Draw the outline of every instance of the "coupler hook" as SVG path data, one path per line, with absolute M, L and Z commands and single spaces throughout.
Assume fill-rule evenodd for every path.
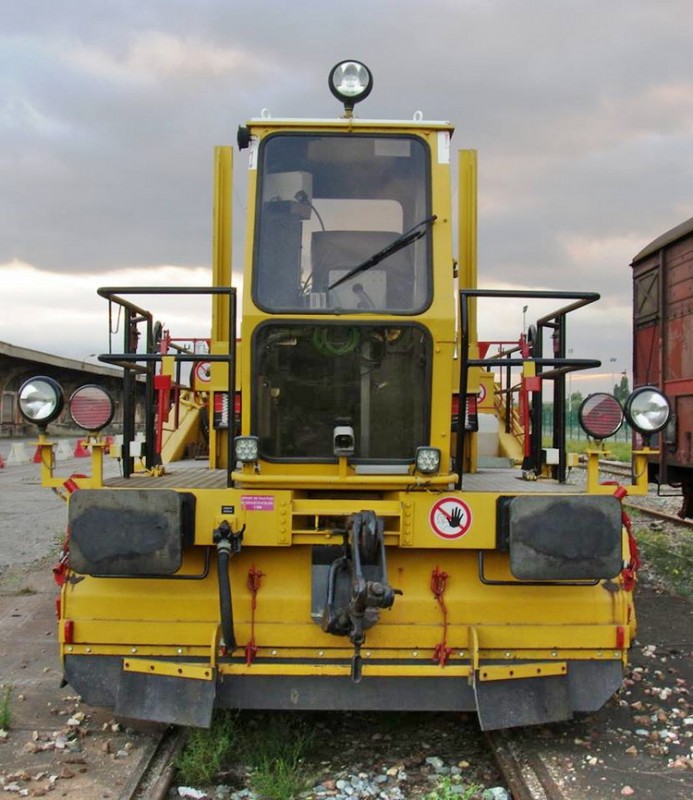
M 351 661 L 351 679 L 357 683 L 362 679 L 362 668 L 361 647 L 365 640 L 365 630 L 378 622 L 379 609 L 386 609 L 392 606 L 396 595 L 403 593 L 391 587 L 388 581 L 384 535 L 384 522 L 371 511 L 366 510 L 352 515 L 346 532 L 344 553 L 331 564 L 328 576 L 327 594 L 321 626 L 324 631 L 338 636 L 348 636 L 354 647 L 354 654 Z

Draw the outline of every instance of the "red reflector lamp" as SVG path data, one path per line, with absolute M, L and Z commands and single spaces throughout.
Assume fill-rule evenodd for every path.
M 615 397 L 607 393 L 595 393 L 588 396 L 581 404 L 578 411 L 578 422 L 587 435 L 596 440 L 602 440 L 615 434 L 622 426 L 624 419 L 623 411 L 619 402 Z
M 229 410 L 228 393 L 224 392 L 217 392 L 214 394 L 213 409 L 213 425 L 214 429 L 228 429 L 229 423 Z
M 76 390 L 70 398 L 69 403 L 70 416 L 76 425 L 88 431 L 99 431 L 110 423 L 114 415 L 115 405 L 111 396 L 103 387 L 96 385 L 84 385 Z
M 479 430 L 478 415 L 478 398 L 476 394 L 466 394 L 466 401 L 465 431 L 475 432 Z
M 478 395 L 474 393 L 470 393 L 466 395 L 464 426 L 464 431 L 474 432 L 478 431 Z M 451 429 L 454 433 L 458 428 L 460 404 L 458 394 L 453 394 L 452 399 L 452 416 Z
M 229 425 L 229 397 L 227 392 L 216 392 L 214 395 L 213 408 L 213 427 L 216 429 L 228 429 Z M 240 422 L 242 407 L 241 396 L 241 392 L 235 392 L 234 397 L 234 413 L 236 424 L 236 429 L 238 432 Z

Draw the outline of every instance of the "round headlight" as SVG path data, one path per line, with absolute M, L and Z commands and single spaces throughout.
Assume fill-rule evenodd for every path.
M 348 60 L 339 63 L 333 67 L 329 75 L 329 86 L 332 94 L 345 104 L 346 110 L 353 109 L 354 104 L 366 98 L 371 92 L 373 85 L 373 79 L 369 69 L 363 63 L 352 60 Z
M 61 386 L 51 377 L 39 376 L 25 381 L 21 386 L 18 393 L 18 404 L 20 412 L 25 419 L 41 427 L 45 426 L 59 416 L 64 406 L 64 395 Z
M 578 420 L 580 425 L 587 434 L 594 439 L 601 440 L 613 435 L 621 428 L 624 419 L 621 405 L 615 397 L 607 393 L 595 393 L 587 397 L 580 406 L 578 412 Z
M 71 396 L 69 402 L 69 408 L 70 416 L 77 426 L 89 431 L 99 431 L 110 423 L 114 415 L 115 405 L 111 396 L 103 387 L 96 385 L 84 385 L 76 390 Z
M 625 413 L 629 423 L 634 429 L 643 435 L 647 436 L 658 432 L 665 428 L 670 418 L 670 406 L 666 397 L 657 388 L 645 386 L 635 390 L 626 401 L 625 408 Z

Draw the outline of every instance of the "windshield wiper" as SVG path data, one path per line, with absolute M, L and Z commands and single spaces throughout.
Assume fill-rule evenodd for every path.
M 365 271 L 378 264 L 388 257 L 392 255 L 425 235 L 428 227 L 436 221 L 438 215 L 432 215 L 418 223 L 361 263 L 353 268 L 329 286 L 327 290 L 331 290 L 358 274 Z

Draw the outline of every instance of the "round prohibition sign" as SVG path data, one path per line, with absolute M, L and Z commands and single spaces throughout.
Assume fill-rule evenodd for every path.
M 195 380 L 201 383 L 208 383 L 211 379 L 211 363 L 208 361 L 201 361 L 196 363 L 193 369 Z
M 431 528 L 436 535 L 444 539 L 456 539 L 462 537 L 469 531 L 472 521 L 472 514 L 468 505 L 461 499 L 454 497 L 445 497 L 435 502 L 430 511 L 429 520 Z

